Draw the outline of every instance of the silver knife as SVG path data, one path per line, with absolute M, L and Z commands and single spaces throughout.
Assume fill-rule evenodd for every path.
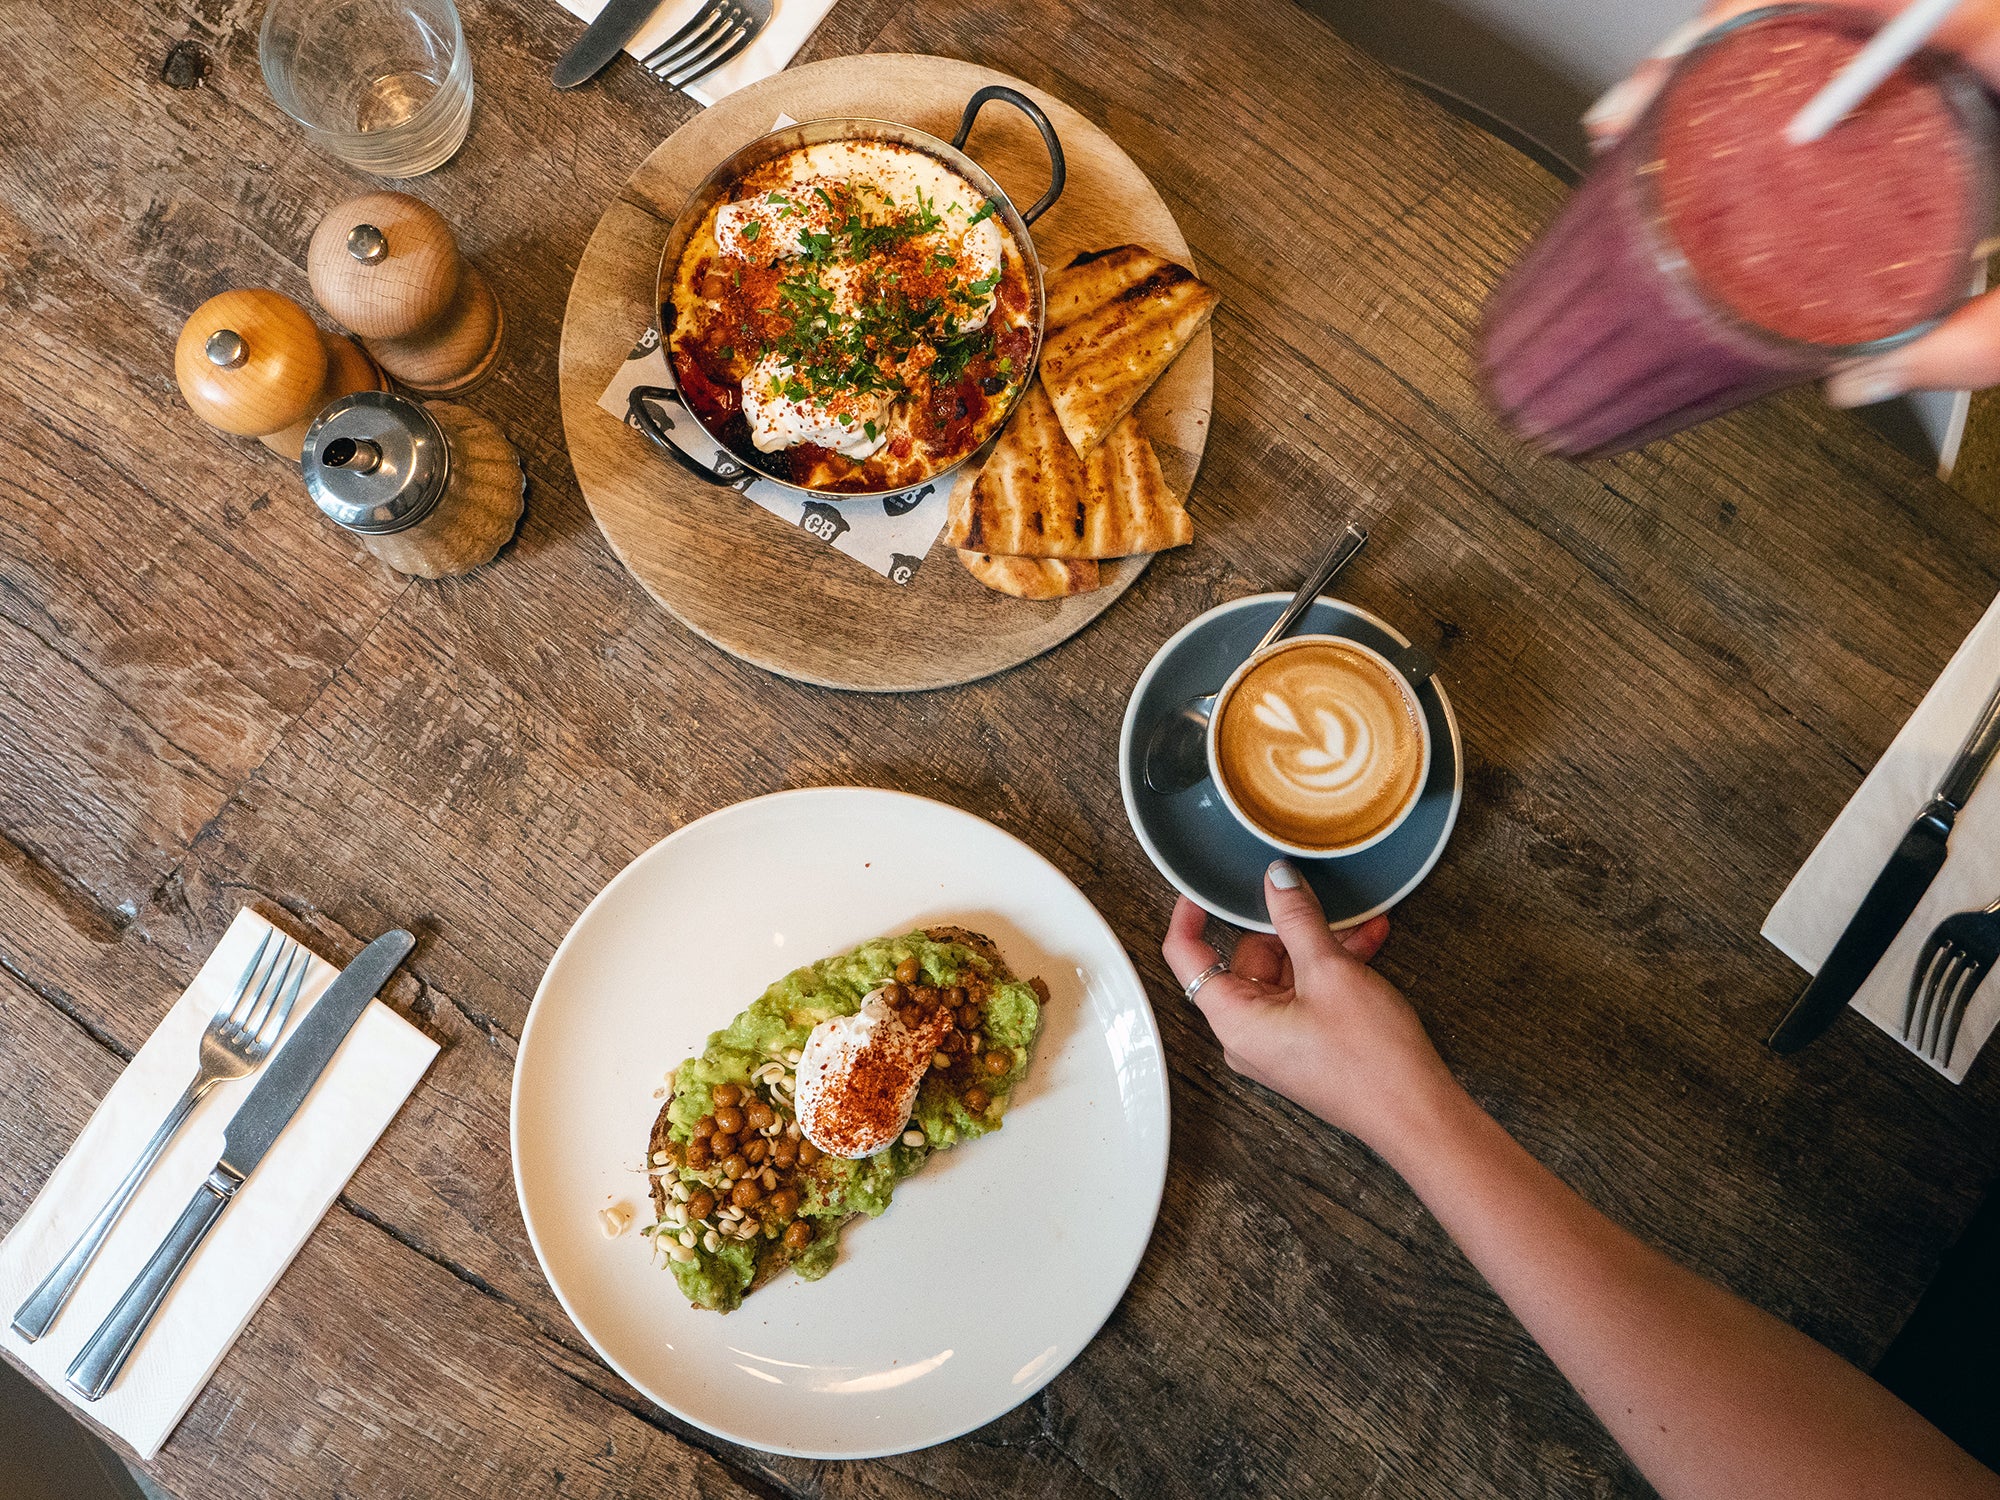
M 662 0 L 609 0 L 582 35 L 560 59 L 553 72 L 553 85 L 560 90 L 575 87 L 592 78 L 612 60 L 660 7 Z
M 1823 1033 L 1862 986 L 1913 913 L 1946 859 L 1948 842 L 1957 817 L 2000 747 L 2000 686 L 1996 688 L 1931 799 L 1904 836 L 1819 970 L 1772 1034 L 1767 1044 L 1779 1054 L 1799 1050 Z
M 341 971 L 293 1033 L 230 1120 L 219 1161 L 141 1272 L 66 1371 L 69 1384 L 87 1400 L 97 1400 L 111 1386 L 185 1266 L 245 1181 L 283 1131 L 363 1011 L 414 946 L 413 935 L 398 928 L 377 938 Z

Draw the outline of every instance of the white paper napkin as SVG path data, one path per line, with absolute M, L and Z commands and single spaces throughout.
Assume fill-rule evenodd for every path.
M 438 1045 L 377 1000 L 368 1006 L 302 1106 L 198 1250 L 115 1384 L 98 1402 L 86 1403 L 66 1383 L 67 1367 L 127 1288 L 218 1159 L 227 1122 L 260 1075 L 221 1083 L 204 1099 L 136 1194 L 52 1330 L 29 1344 L 5 1324 L 106 1201 L 196 1071 L 199 1038 L 217 1007 L 232 991 L 271 924 L 244 908 L 173 1009 L 121 1074 L 33 1204 L 0 1246 L 0 1340 L 57 1394 L 117 1434 L 148 1460 L 155 1455 L 278 1278 L 421 1077 Z M 289 1038 L 338 971 L 315 957 L 284 1035 Z
M 899 585 L 910 583 L 944 525 L 949 509 L 949 486 L 927 484 L 897 495 L 838 502 L 813 500 L 767 479 L 743 479 L 735 485 L 748 500 L 786 523 L 798 527 Z M 639 385 L 674 387 L 675 383 L 655 328 L 643 332 L 601 397 L 599 405 L 612 416 L 629 423 L 629 393 Z M 704 464 L 711 463 L 721 448 L 674 406 L 648 401 L 649 408 L 679 447 Z
M 1926 804 L 2000 678 L 2000 599 L 1996 599 L 1769 913 L 1762 935 L 1808 971 L 1816 973 L 1909 825 Z M 2000 897 L 2000 769 L 1988 774 L 1957 819 L 1947 861 L 1912 917 L 1851 1003 L 1898 1041 L 1916 954 L 1937 924 L 1955 912 L 1984 907 Z M 1989 977 L 1967 1007 L 1949 1066 L 1937 1069 L 1954 1082 L 1962 1081 L 1973 1059 L 2000 1021 L 2000 980 Z
M 834 0 L 774 0 L 771 20 L 748 48 L 722 67 L 682 90 L 705 107 L 748 85 L 779 72 L 788 65 L 832 7 Z M 641 28 L 623 50 L 639 59 L 677 33 L 702 9 L 707 0 L 668 0 Z M 585 22 L 592 21 L 608 0 L 559 0 L 565 9 Z

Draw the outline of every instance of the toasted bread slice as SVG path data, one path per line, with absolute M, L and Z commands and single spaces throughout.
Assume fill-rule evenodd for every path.
M 1018 986 L 1020 982 L 991 938 L 956 925 L 937 924 L 919 935 L 937 944 L 955 944 L 971 952 L 973 964 L 958 967 L 959 981 L 969 988 L 974 1004 L 998 1003 L 995 986 Z M 669 1183 L 685 1178 L 683 1147 L 674 1142 L 671 1098 L 658 1112 L 648 1139 L 648 1164 L 654 1174 L 649 1185 L 657 1224 L 666 1217 L 671 1197 Z M 742 1297 L 764 1286 L 797 1260 L 782 1239 L 758 1239 L 752 1280 L 719 1311 L 739 1305 Z M 1015 1023 L 1024 1050 L 1039 1027 L 1039 1011 L 1049 1003 L 1049 987 L 1035 977 L 1025 982 L 1035 1001 L 1034 1017 L 1023 1030 Z M 858 1215 L 814 1216 L 819 1232 L 815 1245 L 831 1234 L 837 1250 L 839 1230 Z M 998 1080 L 982 1076 L 980 1083 L 999 1091 L 994 1102 L 1004 1101 L 1006 1089 L 1025 1074 L 1025 1056 L 1010 1074 Z M 792 1118 L 788 1089 L 784 1096 L 774 1093 L 767 1097 L 783 1118 Z M 985 1126 L 957 1136 L 959 1142 L 998 1128 L 999 1120 L 989 1117 Z M 710 1049 L 727 1042 L 729 1033 L 718 1032 L 710 1037 Z M 711 1305 L 690 1293 L 691 1305 L 707 1309 Z M 900 1179 L 916 1168 L 906 1163 L 896 1176 Z M 825 1275 L 823 1264 L 810 1274 Z M 711 1175 L 707 1186 L 719 1193 Z M 662 1156 L 675 1165 L 659 1164 Z M 804 973 L 812 973 L 818 967 L 809 965 Z M 880 943 L 855 950 L 859 954 Z M 955 1143 L 947 1139 L 937 1150 Z
M 936 942 L 955 943 L 970 949 L 996 967 L 995 979 L 1003 982 L 1011 980 L 1015 977 L 992 938 L 957 925 L 939 924 L 924 930 L 925 936 Z
M 1193 524 L 1179 497 L 1167 486 L 1156 454 L 1136 415 L 1126 414 L 1085 460 L 1086 502 L 1082 555 L 1094 558 L 1112 558 L 1159 551 L 1186 545 L 1193 540 Z
M 1088 560 L 1115 558 L 1188 544 L 1193 538 L 1193 524 L 1179 498 L 1167 487 L 1156 456 L 1136 417 L 1128 414 L 1086 460 L 1080 462 L 1055 420 L 1045 394 L 1033 386 L 977 478 L 955 488 L 946 525 L 946 542 L 962 550 L 1014 558 Z
M 1046 391 L 1039 382 L 1030 382 L 1010 422 L 972 482 L 954 487 L 944 539 L 959 550 L 1015 556 L 1076 556 L 1086 495 L 1083 467 L 1062 428 Z
M 1132 408 L 1210 317 L 1220 295 L 1183 267 L 1170 264 L 1114 296 L 1098 308 L 1046 338 L 1040 360 L 1040 381 L 1047 389 L 1062 428 L 1078 453 L 1087 456 Z
M 1045 328 L 1049 334 L 1066 327 L 1093 312 L 1148 277 L 1168 268 L 1173 263 L 1141 246 L 1127 244 L 1103 250 L 1081 252 L 1065 268 L 1049 276 L 1045 286 L 1046 313 Z
M 1031 600 L 1053 600 L 1093 591 L 1101 585 L 1100 569 L 1096 560 L 1047 558 L 998 555 L 961 550 L 955 553 L 966 570 L 985 587 L 1014 597 Z

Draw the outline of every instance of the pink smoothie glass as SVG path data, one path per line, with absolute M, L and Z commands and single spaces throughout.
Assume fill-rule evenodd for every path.
M 1920 336 L 1963 300 L 1995 214 L 1994 107 L 1977 80 L 1951 57 L 1923 51 L 1827 137 L 1831 150 L 1782 143 L 1784 121 L 1876 26 L 1875 18 L 1825 5 L 1783 5 L 1752 12 L 1717 27 L 1683 57 L 1640 120 L 1597 164 L 1548 228 L 1492 295 L 1480 335 L 1480 365 L 1489 400 L 1508 426 L 1540 447 L 1572 458 L 1622 452 Z M 1928 110 L 1929 134 L 1908 128 L 1912 110 Z M 1765 86 L 1789 65 L 1784 89 Z

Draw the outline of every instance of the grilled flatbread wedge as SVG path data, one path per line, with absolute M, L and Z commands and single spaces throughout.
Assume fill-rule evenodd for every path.
M 1127 413 L 1085 460 L 1087 500 L 1084 527 L 1085 557 L 1106 558 L 1152 553 L 1189 544 L 1193 539 L 1193 524 L 1179 497 L 1168 487 L 1156 454 L 1136 415 Z
M 1083 466 L 1061 427 L 1049 398 L 1039 382 L 1033 382 L 1023 394 L 1012 419 L 972 482 L 954 487 L 944 535 L 947 543 L 962 550 L 1020 556 L 1081 555 L 1057 549 L 1061 537 L 1078 538 L 1085 497 Z
M 1193 525 L 1181 502 L 1167 486 L 1155 454 L 1136 417 L 1128 414 L 1088 458 L 1080 460 L 1058 424 L 1046 392 L 1031 385 L 1012 421 L 972 484 L 955 487 L 945 530 L 946 542 L 962 550 L 1028 558 L 1107 559 L 1183 545 L 1193 540 Z
M 1173 263 L 1141 246 L 1127 244 L 1104 250 L 1080 252 L 1065 268 L 1048 277 L 1045 287 L 1046 312 L 1045 329 L 1049 334 L 1068 326 L 1149 277 L 1168 268 Z
M 1088 455 L 1136 404 L 1171 361 L 1209 319 L 1220 295 L 1183 267 L 1170 264 L 1112 296 L 1100 306 L 1045 338 L 1040 361 L 1040 381 L 1047 389 L 1062 428 L 1078 453 Z
M 1093 591 L 1101 585 L 1100 570 L 1096 560 L 1007 556 L 960 550 L 956 555 L 970 574 L 987 588 L 1018 598 L 1032 600 L 1053 600 Z
M 645 1230 L 685 1296 L 696 1306 L 726 1313 L 788 1267 L 814 1281 L 834 1268 L 841 1227 L 857 1214 L 880 1215 L 896 1187 L 935 1153 L 1000 1128 L 1011 1092 L 1024 1076 L 1049 992 L 1040 979 L 1018 980 L 990 939 L 957 926 L 937 926 L 898 937 L 879 939 L 796 970 L 777 982 L 672 1074 L 672 1096 L 657 1115 L 647 1144 L 656 1222 Z M 818 1153 L 797 1131 L 794 1060 L 819 1021 L 855 1014 L 865 996 L 891 982 L 899 965 L 913 959 L 921 975 L 896 1004 L 946 1029 L 939 1052 L 951 1065 L 926 1067 L 909 1121 L 922 1144 L 899 1139 L 877 1154 L 853 1160 Z M 748 1193 L 724 1190 L 733 1161 L 745 1182 L 769 1169 L 771 1176 Z M 954 1009 L 953 986 L 965 991 Z

